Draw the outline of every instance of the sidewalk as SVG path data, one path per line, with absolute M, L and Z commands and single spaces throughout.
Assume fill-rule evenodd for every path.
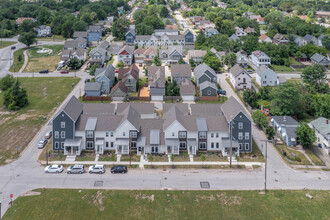
M 24 62 L 22 66 L 18 72 L 21 73 L 23 72 L 26 67 L 28 63 L 28 59 L 27 50 L 24 50 L 23 55 L 24 53 Z

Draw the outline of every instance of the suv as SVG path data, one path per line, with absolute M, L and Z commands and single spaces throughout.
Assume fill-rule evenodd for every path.
M 48 73 L 48 69 L 43 70 L 39 71 L 39 73 L 43 74 L 44 73 Z
M 38 144 L 38 148 L 40 149 L 44 148 L 48 141 L 47 140 L 43 138 L 43 139 L 40 140 Z
M 220 95 L 220 94 L 225 95 L 226 95 L 226 91 L 224 90 L 217 90 L 217 94 Z
M 89 173 L 101 173 L 99 174 L 105 173 L 105 166 L 103 165 L 92 165 L 94 166 L 90 166 L 88 170 L 89 170 Z
M 69 166 L 67 169 L 67 173 L 69 174 L 73 173 L 77 173 L 81 174 L 85 172 L 84 165 L 77 164 L 75 165 Z
M 46 139 L 50 139 L 52 135 L 52 131 L 50 130 L 48 131 L 47 131 L 44 137 Z
M 127 173 L 127 166 L 119 165 L 115 165 L 117 166 L 112 167 L 110 171 L 112 172 L 110 173 Z

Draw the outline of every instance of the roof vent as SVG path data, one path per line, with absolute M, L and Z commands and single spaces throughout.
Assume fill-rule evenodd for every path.
M 329 121 L 327 120 L 329 119 L 326 119 L 326 123 L 327 125 Z
M 283 121 L 286 121 L 286 116 L 284 116 L 283 119 Z

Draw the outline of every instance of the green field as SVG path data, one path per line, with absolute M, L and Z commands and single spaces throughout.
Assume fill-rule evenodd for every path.
M 41 46 L 33 47 L 30 49 L 28 51 L 29 58 L 34 58 L 45 57 L 49 56 L 60 55 L 61 52 L 64 46 L 62 45 L 43 45 Z M 49 54 L 45 53 L 38 53 L 37 51 L 42 49 L 43 48 L 52 50 L 53 51 Z
M 18 42 L 10 41 L 1 41 L 0 44 L 0 49 L 10 46 L 17 43 Z
M 277 65 L 272 64 L 271 66 L 270 64 L 270 68 L 274 70 L 276 73 L 276 71 L 279 72 L 295 72 L 292 68 L 288 66 L 284 66 L 283 64 L 283 66 Z
M 90 219 L 141 219 L 145 220 L 158 219 L 211 219 L 244 219 L 248 220 L 289 219 L 317 219 L 329 219 L 330 213 L 329 205 L 330 203 L 329 191 L 283 191 L 285 190 L 268 191 L 265 196 L 256 191 L 142 191 L 92 190 L 85 190 L 45 189 L 40 189 L 41 194 L 39 195 L 21 197 L 15 200 L 13 205 L 4 215 L 4 220 L 27 219 L 77 220 Z M 310 199 L 305 196 L 306 192 L 312 195 L 314 199 Z
M 44 115 L 48 119 L 55 110 L 57 103 L 61 103 L 72 90 L 72 83 L 78 84 L 80 78 L 74 78 L 61 77 L 55 78 L 37 78 L 21 78 L 19 79 L 22 85 L 27 91 L 29 103 L 28 105 L 19 111 L 9 112 L 8 111 L 3 104 L 3 93 L 0 94 L 0 165 L 5 164 L 6 159 L 14 159 L 19 156 L 15 153 L 17 144 L 21 151 L 25 148 L 46 121 L 42 119 Z
M 24 63 L 24 56 L 23 52 L 28 48 L 21 48 L 23 49 L 16 50 L 14 53 L 14 62 L 13 62 L 11 67 L 10 67 L 9 71 L 14 72 L 18 72 L 21 68 Z M 21 55 L 22 59 L 21 61 L 18 60 L 18 56 Z

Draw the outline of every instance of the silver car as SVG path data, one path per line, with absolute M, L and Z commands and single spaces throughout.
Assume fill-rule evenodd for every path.
M 59 173 L 63 172 L 64 169 L 62 165 L 50 165 L 46 167 L 45 168 L 45 173 Z
M 38 146 L 39 150 L 40 149 L 44 148 L 48 141 L 49 140 L 47 140 L 43 138 L 43 139 L 39 141 Z
M 103 165 L 92 165 L 94 166 L 90 166 L 89 169 L 89 173 L 99 173 L 101 174 L 105 172 L 105 166 Z
M 48 131 L 47 131 L 44 137 L 46 139 L 50 139 L 52 135 L 52 131 L 50 130 Z
M 78 164 L 70 166 L 67 168 L 67 173 L 70 174 L 75 174 L 73 173 L 81 174 L 85 172 L 84 165 Z

